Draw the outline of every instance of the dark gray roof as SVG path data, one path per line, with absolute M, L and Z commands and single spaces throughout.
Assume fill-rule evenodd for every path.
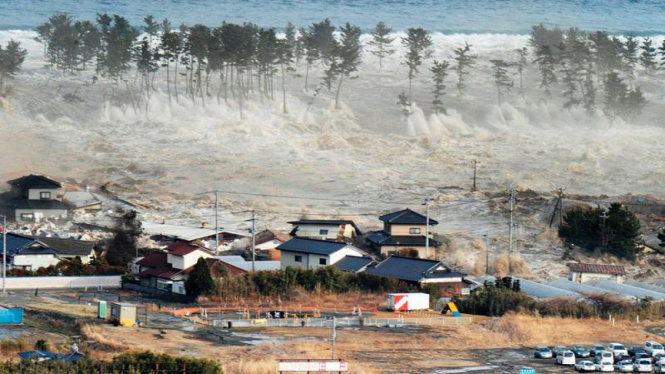
M 360 230 L 352 220 L 316 220 L 302 219 L 300 220 L 287 222 L 290 224 L 295 225 L 345 225 L 349 224 L 353 226 L 359 234 L 361 234 Z
M 353 272 L 358 272 L 363 270 L 367 266 L 374 262 L 373 258 L 363 257 L 346 256 L 333 265 L 341 270 Z
M 379 246 L 384 246 L 388 245 L 393 246 L 399 246 L 410 247 L 408 246 L 422 247 L 426 246 L 426 240 L 425 236 L 392 236 L 384 231 L 380 231 L 374 233 L 367 237 L 368 241 Z M 433 247 L 437 247 L 441 245 L 441 243 L 435 240 L 430 238 L 429 241 L 429 245 Z
M 394 278 L 406 281 L 417 282 L 424 278 L 433 279 L 439 279 L 459 277 L 464 277 L 465 274 L 453 271 L 440 261 L 405 257 L 394 255 L 374 266 L 367 269 L 366 273 L 379 276 Z
M 26 209 L 49 210 L 68 210 L 70 206 L 61 201 L 57 200 L 30 200 L 26 197 L 18 197 L 8 201 L 6 205 L 14 209 Z
M 386 223 L 393 224 L 412 224 L 425 225 L 427 222 L 427 217 L 408 208 L 401 211 L 390 213 L 379 217 L 380 220 Z M 437 221 L 430 218 L 428 223 L 431 225 L 436 225 L 439 223 Z
M 278 246 L 276 249 L 284 251 L 298 252 L 305 253 L 325 255 L 329 255 L 338 251 L 347 246 L 347 244 L 342 242 L 338 242 L 305 238 L 296 237 Z
M 49 247 L 46 243 L 38 242 L 34 238 L 27 236 L 11 233 L 7 233 L 7 253 L 8 257 L 17 255 L 18 254 L 57 254 L 57 251 Z M 0 235 L 0 248 L 2 248 L 3 242 L 2 235 Z
M 47 245 L 57 251 L 59 254 L 75 256 L 89 256 L 94 249 L 95 243 L 91 241 L 87 241 L 72 239 L 67 239 L 51 237 L 45 237 L 39 236 L 33 238 Z
M 43 175 L 38 175 L 32 174 L 27 176 L 22 177 L 6 182 L 9 184 L 17 187 L 21 189 L 30 189 L 34 188 L 45 189 L 58 189 L 62 187 L 60 183 L 48 177 Z

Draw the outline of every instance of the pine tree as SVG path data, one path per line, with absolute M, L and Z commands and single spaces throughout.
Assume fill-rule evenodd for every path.
M 626 85 L 616 72 L 607 73 L 604 83 L 605 97 L 605 101 L 603 110 L 605 114 L 610 120 L 610 123 L 614 121 L 616 117 L 622 114 L 622 108 L 624 107 L 628 91 Z
M 661 59 L 660 64 L 661 69 L 665 69 L 665 39 L 664 39 L 661 46 L 659 48 Z
M 325 65 L 329 65 L 335 57 L 336 40 L 334 34 L 336 28 L 332 25 L 330 20 L 327 18 L 319 23 L 315 23 L 309 26 L 317 49 L 321 60 Z
M 190 94 L 194 97 L 194 92 L 197 91 L 205 104 L 202 88 L 203 84 L 202 77 L 202 66 L 206 64 L 206 60 L 208 53 L 208 49 L 211 36 L 211 31 L 207 26 L 200 24 L 195 24 L 189 31 L 186 42 L 186 49 L 190 55 L 190 68 L 193 68 L 195 62 L 196 64 L 196 89 L 194 90 L 193 86 L 190 86 Z M 193 75 L 190 71 L 190 85 L 191 85 Z
M 76 22 L 75 27 L 77 31 L 80 48 L 80 54 L 79 59 L 84 71 L 86 68 L 86 64 L 94 59 L 98 52 L 101 45 L 100 35 L 99 31 L 91 21 Z
M 98 70 L 104 75 L 116 81 L 121 78 L 123 73 L 130 69 L 130 62 L 132 59 L 135 41 L 139 34 L 137 30 L 131 26 L 129 22 L 121 16 L 115 15 L 112 18 L 105 15 L 101 15 L 97 17 L 102 31 L 102 38 L 105 48 L 101 48 L 98 57 Z
M 185 289 L 188 296 L 195 298 L 199 296 L 211 295 L 215 288 L 215 282 L 212 277 L 210 269 L 204 257 L 200 257 L 189 274 L 185 282 Z
M 564 34 L 562 30 L 557 27 L 551 30 L 546 27 L 542 24 L 533 26 L 530 34 L 530 38 L 528 44 L 536 51 L 540 50 L 542 47 L 547 46 L 552 47 L 560 45 L 564 38 Z
M 596 93 L 596 89 L 594 84 L 592 70 L 590 66 L 586 72 L 586 76 L 583 87 L 583 105 L 588 115 L 591 115 L 595 113 L 596 105 L 595 101 Z
M 171 89 L 170 66 L 171 62 L 177 62 L 179 51 L 181 46 L 180 43 L 180 38 L 177 33 L 172 30 L 170 21 L 168 19 L 164 19 L 162 23 L 162 32 L 160 40 L 160 51 L 161 49 L 160 57 L 165 61 L 164 66 L 166 69 L 166 76 L 167 92 L 170 105 L 171 103 Z
M 501 105 L 503 96 L 505 92 L 510 90 L 513 86 L 513 81 L 509 78 L 508 73 L 508 69 L 511 65 L 503 60 L 489 60 L 492 64 L 494 82 L 497 90 L 498 103 L 499 107 Z
M 541 78 L 540 87 L 544 89 L 545 94 L 548 99 L 552 97 L 550 86 L 558 82 L 555 72 L 558 61 L 550 46 L 543 46 L 537 51 L 536 55 L 537 59 L 535 61 L 539 67 Z
M 284 113 L 288 113 L 286 102 L 285 74 L 285 72 L 294 61 L 293 51 L 294 51 L 292 47 L 289 43 L 288 39 L 278 40 L 276 53 L 277 57 L 277 62 L 280 66 L 281 71 L 282 85 L 283 100 L 282 101 L 283 109 Z
M 638 58 L 637 54 L 639 45 L 638 41 L 636 40 L 634 36 L 629 34 L 626 38 L 623 51 L 624 51 L 624 73 L 629 82 L 630 87 L 632 87 L 633 81 L 635 78 L 635 70 L 638 62 Z
M 621 57 L 615 54 L 616 50 L 615 45 L 610 38 L 607 32 L 597 32 L 589 35 L 588 39 L 591 43 L 594 61 L 599 78 L 616 69 L 620 69 L 621 65 L 620 61 Z
M 527 61 L 528 53 L 528 48 L 524 47 L 520 49 L 517 49 L 518 57 L 516 65 L 519 78 L 519 93 L 525 100 L 525 94 L 523 78 L 523 74 L 525 69 L 528 64 L 528 59 Z
M 397 104 L 401 107 L 401 112 L 402 116 L 406 119 L 410 114 L 411 116 L 411 102 L 410 102 L 408 97 L 405 92 L 403 92 L 398 95 L 398 100 Z
M 149 49 L 152 51 L 154 47 L 153 42 L 154 37 L 158 34 L 160 27 L 161 26 L 157 23 L 152 15 L 147 15 L 144 19 L 145 26 L 143 28 L 145 33 L 148 34 Z
M 288 53 L 291 59 L 293 59 L 295 52 L 297 43 L 296 32 L 295 26 L 290 22 L 288 22 L 285 28 L 285 45 L 280 48 L 286 48 L 284 52 Z
M 466 87 L 465 80 L 466 82 L 466 77 L 469 73 L 468 69 L 469 69 L 475 66 L 475 61 L 478 57 L 470 55 L 471 45 L 466 42 L 464 48 L 457 48 L 453 51 L 455 55 L 454 59 L 457 63 L 456 68 L 457 78 L 457 87 L 459 95 L 462 96 L 465 94 L 463 92 Z
M 335 100 L 335 109 L 338 109 L 339 98 L 343 80 L 345 76 L 349 78 L 351 74 L 356 72 L 361 61 L 361 46 L 360 41 L 361 29 L 347 22 L 340 30 L 341 38 L 336 51 L 338 62 L 336 68 L 339 74 L 339 80 Z
M 644 96 L 640 88 L 636 87 L 635 89 L 629 91 L 626 97 L 625 103 L 623 105 L 623 118 L 626 120 L 631 120 L 635 119 L 638 115 L 642 113 L 643 109 L 647 103 L 647 101 Z
M 307 32 L 305 28 L 299 28 L 294 51 L 294 54 L 296 65 L 300 63 L 300 61 L 305 55 L 306 50 L 305 41 L 307 37 Z
M 395 39 L 389 36 L 392 31 L 392 28 L 388 27 L 382 20 L 376 24 L 375 28 L 371 30 L 372 40 L 367 43 L 375 49 L 370 50 L 370 54 L 371 53 L 379 58 L 380 67 L 383 67 L 382 62 L 384 58 L 394 53 L 395 49 L 390 46 Z
M 449 63 L 445 61 L 440 62 L 435 60 L 432 67 L 429 69 L 432 73 L 432 79 L 434 83 L 434 88 L 433 93 L 434 97 L 432 103 L 434 111 L 437 113 L 447 114 L 447 111 L 443 103 L 442 99 L 445 94 L 446 87 L 445 80 L 448 74 Z
M 306 63 L 305 86 L 306 92 L 308 88 L 308 83 L 309 71 L 312 64 L 320 58 L 320 52 L 314 29 L 314 26 L 310 26 L 310 29 L 304 35 L 304 44 L 306 52 Z
M 405 57 L 405 65 L 409 68 L 408 77 L 409 82 L 408 97 L 409 102 L 411 102 L 412 92 L 412 81 L 418 73 L 423 59 L 429 57 L 431 54 L 432 41 L 430 36 L 427 31 L 421 28 L 409 28 L 407 31 L 407 36 L 401 39 L 402 44 L 407 50 Z
M 21 43 L 10 39 L 4 50 L 0 44 L 0 96 L 7 96 L 7 93 L 4 87 L 5 82 L 8 78 L 13 77 L 19 72 L 24 62 L 27 55 L 27 50 L 22 48 L 21 47 Z
M 564 64 L 562 81 L 564 88 L 563 96 L 565 99 L 563 106 L 564 109 L 570 109 L 580 104 L 580 100 L 577 98 L 576 93 L 578 89 L 578 83 L 576 73 L 572 68 L 568 67 Z
M 656 56 L 657 56 L 656 49 L 653 45 L 653 41 L 647 36 L 643 41 L 640 47 L 641 51 L 642 51 L 639 58 L 640 62 L 644 68 L 647 75 L 651 74 L 653 72 L 657 69 Z
M 154 55 L 149 45 L 149 41 L 145 37 L 139 44 L 136 50 L 136 64 L 137 72 L 141 75 L 142 79 L 142 84 L 144 85 L 144 89 L 146 93 L 150 90 L 150 75 L 158 70 L 158 65 Z

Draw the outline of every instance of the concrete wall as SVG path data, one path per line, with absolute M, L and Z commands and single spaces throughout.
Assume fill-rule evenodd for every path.
M 28 221 L 32 222 L 34 219 L 31 220 L 27 219 L 22 219 L 21 216 L 23 214 L 33 214 L 35 218 L 45 219 L 46 218 L 52 218 L 67 217 L 68 211 L 63 209 L 59 210 L 59 209 L 46 210 L 32 209 L 16 209 L 15 212 L 15 220 L 20 221 Z
M 426 247 L 410 246 L 381 246 L 381 254 L 388 255 L 397 254 L 400 249 L 404 249 L 409 248 L 418 251 L 418 258 L 426 258 Z M 436 249 L 434 246 L 430 245 L 430 251 L 429 249 L 430 258 L 434 256 Z
M 6 287 L 10 290 L 35 289 L 85 288 L 85 287 L 92 288 L 100 287 L 107 288 L 120 288 L 120 275 L 114 275 L 110 276 L 72 276 L 28 277 L 8 277 Z M 2 281 L 0 277 L 0 285 Z
M 282 251 L 281 260 L 281 268 L 284 269 L 289 266 L 310 269 L 314 269 L 327 266 L 334 264 L 347 256 L 362 257 L 362 254 L 354 246 L 347 246 L 342 249 L 334 253 L 330 256 L 286 251 Z M 302 258 L 302 262 L 296 262 L 295 257 L 300 255 Z M 321 259 L 325 259 L 326 263 L 321 265 L 320 261 Z
M 13 257 L 12 265 L 13 267 L 22 268 L 28 270 L 36 270 L 40 268 L 58 264 L 61 261 L 52 254 L 32 255 L 17 255 Z

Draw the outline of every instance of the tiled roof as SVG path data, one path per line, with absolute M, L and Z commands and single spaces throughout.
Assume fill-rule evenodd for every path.
M 358 272 L 364 269 L 374 261 L 372 258 L 365 257 L 345 256 L 344 258 L 337 262 L 333 265 L 341 270 L 353 272 Z
M 33 238 L 49 246 L 54 249 L 59 253 L 64 255 L 81 256 L 89 256 L 94 248 L 95 243 L 91 241 L 87 241 L 72 239 L 65 239 L 61 238 L 37 236 Z
M 597 264 L 581 263 L 568 263 L 567 265 L 572 272 L 590 273 L 599 274 L 621 275 L 625 275 L 627 274 L 624 266 L 616 265 Z
M 38 175 L 33 174 L 26 176 L 22 177 L 6 182 L 9 184 L 17 187 L 23 189 L 39 188 L 48 189 L 58 189 L 62 187 L 60 183 L 48 177 L 43 175 Z
M 305 238 L 296 237 L 285 243 L 280 244 L 277 248 L 279 250 L 325 255 L 329 255 L 338 251 L 347 246 L 347 244 L 342 242 L 337 242 Z
M 395 278 L 407 281 L 418 282 L 424 278 L 433 279 L 437 278 L 441 279 L 446 278 L 464 277 L 466 274 L 452 271 L 440 261 L 405 257 L 394 255 L 374 266 L 367 269 L 365 273 L 381 276 Z M 437 268 L 443 268 L 440 270 Z
M 367 237 L 367 240 L 376 245 L 381 246 L 387 245 L 394 246 L 404 246 L 406 247 L 411 246 L 422 247 L 426 246 L 426 240 L 425 236 L 421 235 L 417 236 L 392 236 L 384 231 L 379 231 L 374 233 Z M 431 238 L 429 240 L 429 246 L 436 247 L 441 245 L 441 243 Z
M 195 244 L 186 242 L 176 242 L 166 247 L 166 251 L 174 255 L 184 256 L 193 252 L 197 250 L 201 250 L 207 252 L 209 251 L 205 248 Z
M 145 256 L 144 258 L 136 262 L 136 264 L 144 267 L 157 268 L 162 268 L 170 266 L 167 261 L 167 253 L 163 252 L 155 252 Z
M 401 211 L 395 212 L 380 216 L 379 219 L 384 222 L 390 224 L 412 224 L 425 225 L 427 222 L 427 217 L 408 208 Z M 431 225 L 436 225 L 439 223 L 437 221 L 430 218 L 429 223 Z

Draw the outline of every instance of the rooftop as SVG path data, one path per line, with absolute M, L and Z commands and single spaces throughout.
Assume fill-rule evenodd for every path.
M 163 252 L 155 252 L 150 254 L 149 254 L 144 257 L 140 260 L 136 262 L 137 265 L 145 267 L 156 268 L 164 268 L 170 266 L 167 261 L 167 253 Z
M 13 180 L 8 181 L 7 183 L 13 186 L 17 187 L 21 189 L 30 189 L 34 188 L 45 189 L 58 189 L 62 187 L 60 183 L 52 179 L 47 176 L 43 175 L 30 174 L 30 175 L 21 177 Z
M 161 235 L 187 241 L 191 241 L 205 238 L 212 237 L 214 241 L 215 230 L 206 228 L 182 226 L 157 223 L 146 221 L 141 221 L 142 229 L 145 234 L 152 235 Z
M 228 256 L 215 256 L 214 258 L 225 263 L 243 270 L 246 271 L 252 271 L 252 262 L 245 259 L 241 256 L 226 255 Z M 281 261 L 255 261 L 254 266 L 255 271 L 262 271 L 279 270 L 281 265 Z
M 403 210 L 396 212 L 391 213 L 380 216 L 379 219 L 384 222 L 390 224 L 410 224 L 425 225 L 427 222 L 427 217 L 408 208 Z M 436 225 L 439 223 L 437 221 L 430 218 L 429 221 L 429 225 Z
M 625 275 L 627 274 L 624 266 L 618 265 L 595 264 L 583 263 L 568 263 L 567 265 L 572 272 L 591 273 L 598 274 L 621 275 Z
M 342 242 L 338 242 L 305 238 L 297 237 L 281 244 L 276 248 L 279 250 L 325 255 L 331 255 L 349 245 Z
M 87 241 L 72 239 L 67 239 L 52 237 L 37 236 L 32 238 L 41 242 L 56 250 L 60 254 L 76 256 L 78 255 L 89 256 L 94 249 L 95 243 L 91 241 Z
M 324 219 L 320 220 L 304 219 L 299 220 L 287 222 L 290 224 L 295 225 L 336 225 L 334 226 L 341 225 L 352 225 L 360 234 L 360 230 L 352 220 L 340 220 Z
M 419 282 L 425 278 L 432 279 L 437 278 L 441 279 L 448 278 L 464 277 L 466 274 L 453 271 L 440 261 L 424 259 L 405 257 L 394 255 L 372 267 L 370 267 L 365 271 L 369 274 L 395 278 L 406 281 Z
M 184 242 L 176 242 L 166 247 L 166 251 L 173 255 L 184 256 L 189 254 L 195 251 L 200 250 L 205 252 L 209 252 L 206 248 L 192 243 Z
M 411 246 L 422 247 L 426 246 L 426 239 L 424 235 L 416 236 L 392 236 L 384 231 L 377 231 L 368 236 L 367 240 L 372 243 L 381 246 L 387 245 L 394 246 Z M 436 247 L 441 245 L 441 243 L 435 240 L 430 238 L 429 241 L 429 246 Z
M 346 256 L 342 259 L 333 265 L 341 270 L 345 271 L 356 272 L 363 271 L 366 267 L 374 262 L 373 258 L 365 257 Z

